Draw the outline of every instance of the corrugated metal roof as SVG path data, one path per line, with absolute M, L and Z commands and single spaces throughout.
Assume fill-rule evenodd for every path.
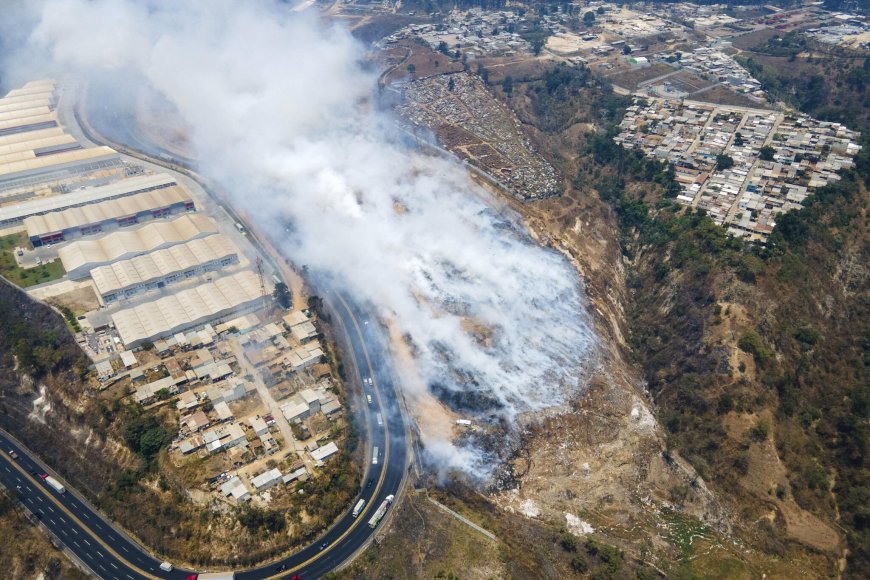
M 185 190 L 177 185 L 163 188 L 86 205 L 29 217 L 24 219 L 24 224 L 30 237 L 37 237 L 52 233 L 101 223 L 106 221 L 133 215 L 191 201 L 190 197 Z
M 147 189 L 162 187 L 176 184 L 175 179 L 166 174 L 136 176 L 117 181 L 107 185 L 83 189 L 72 193 L 45 198 L 35 199 L 0 209 L 0 223 L 61 210 L 72 207 L 96 203 L 108 199 L 131 195 Z
M 245 270 L 233 275 L 219 278 L 212 282 L 178 292 L 149 303 L 120 311 L 111 316 L 116 328 L 125 345 L 137 344 L 164 335 L 168 335 L 204 323 L 212 318 L 225 316 L 235 310 L 260 299 L 262 295 L 258 277 L 253 271 Z
M 90 269 L 118 260 L 127 259 L 139 254 L 178 244 L 196 238 L 203 237 L 216 233 L 217 229 L 211 219 L 199 214 L 186 214 L 171 221 L 150 223 L 140 228 L 117 231 L 95 240 L 79 240 L 60 248 L 58 254 L 71 279 L 77 279 L 85 276 Z
M 101 295 L 122 290 L 185 271 L 198 266 L 237 255 L 238 250 L 226 236 L 217 234 L 156 251 L 95 268 L 89 272 L 98 290 Z

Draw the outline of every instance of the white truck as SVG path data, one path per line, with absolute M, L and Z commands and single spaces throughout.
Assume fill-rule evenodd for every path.
M 370 519 L 368 523 L 370 528 L 375 528 L 379 523 L 384 516 L 387 510 L 392 503 L 394 499 L 394 495 L 388 495 L 375 512 Z
M 197 580 L 234 580 L 235 576 L 235 572 L 229 571 L 231 572 L 225 572 L 203 573 L 197 575 Z
M 44 479 L 47 485 L 54 489 L 57 493 L 62 494 L 66 492 L 65 487 L 57 480 L 51 476 L 46 476 Z
M 361 512 L 366 502 L 366 500 L 364 499 L 360 499 L 355 506 L 353 510 L 352 515 L 353 518 L 357 518 Z
M 373 450 L 372 463 L 373 465 L 377 465 L 378 463 L 379 448 L 374 446 Z
M 162 562 L 159 567 L 162 571 L 171 572 L 174 568 L 174 566 L 169 562 Z

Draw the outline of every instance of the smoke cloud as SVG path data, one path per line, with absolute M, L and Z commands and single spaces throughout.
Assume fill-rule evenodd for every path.
M 16 46 L 3 65 L 7 84 L 49 76 L 122 79 L 113 82 L 117 92 L 155 91 L 176 108 L 188 125 L 202 173 L 232 192 L 234 203 L 271 230 L 289 258 L 317 273 L 330 276 L 353 296 L 368 301 L 406 338 L 422 381 L 401 381 L 405 386 L 417 383 L 463 414 L 481 420 L 514 424 L 520 414 L 560 406 L 580 390 L 596 340 L 584 308 L 584 295 L 575 271 L 559 254 L 534 244 L 515 217 L 495 212 L 456 161 L 425 156 L 405 144 L 388 113 L 375 106 L 376 70 L 365 62 L 366 51 L 345 28 L 320 20 L 316 14 L 293 13 L 286 4 L 221 0 L 170 2 L 122 0 L 46 0 L 9 6 L 6 35 Z M 487 453 L 471 444 L 458 446 L 431 435 L 426 448 L 439 464 L 479 474 L 489 472 Z

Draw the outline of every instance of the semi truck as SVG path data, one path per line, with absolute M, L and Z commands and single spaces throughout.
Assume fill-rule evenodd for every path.
M 51 476 L 48 475 L 44 477 L 44 481 L 59 494 L 63 494 L 66 490 L 64 486 L 57 480 Z
M 201 573 L 197 575 L 192 575 L 188 577 L 188 580 L 192 579 L 195 580 L 234 580 L 235 576 L 235 573 L 231 571 L 227 572 Z
M 355 518 L 360 514 L 366 502 L 366 500 L 364 499 L 360 499 L 355 506 L 351 515 Z
M 369 527 L 373 529 L 376 528 L 386 513 L 386 512 L 392 503 L 394 499 L 394 495 L 388 495 L 375 512 L 370 519 L 368 523 Z

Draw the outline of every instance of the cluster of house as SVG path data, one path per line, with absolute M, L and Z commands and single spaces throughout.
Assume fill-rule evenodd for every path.
M 656 55 L 656 59 L 672 61 L 708 80 L 722 83 L 732 90 L 745 95 L 762 104 L 765 100 L 765 94 L 759 82 L 745 69 L 732 58 L 716 47 L 701 46 L 688 53 L 678 53 L 663 52 Z
M 824 26 L 806 30 L 805 34 L 823 43 L 855 49 L 870 50 L 870 27 L 865 16 L 841 13 L 835 13 L 831 15 L 831 20 Z
M 247 484 L 237 474 L 231 477 L 227 474 L 223 477 L 227 480 L 219 485 L 219 490 L 222 496 L 230 498 L 239 503 L 249 501 L 251 497 L 251 489 L 255 493 L 264 492 L 280 484 L 286 486 L 298 482 L 306 482 L 310 476 L 309 471 L 302 460 L 296 460 L 285 474 L 279 467 L 270 468 L 255 476 L 249 478 Z M 316 465 L 322 465 L 324 461 L 339 452 L 338 446 L 331 441 L 320 445 L 312 442 L 307 450 Z
M 735 108 L 717 105 L 673 100 L 636 98 L 634 104 L 628 108 L 615 141 L 628 148 L 640 148 L 647 156 L 672 163 L 683 192 L 677 197 L 680 202 L 705 209 L 714 221 L 727 227 L 732 234 L 762 241 L 773 231 L 777 215 L 800 207 L 805 197 L 817 189 L 839 178 L 838 171 L 850 167 L 860 147 L 856 142 L 858 134 L 839 123 L 822 122 L 801 114 L 757 109 Z
M 538 153 L 520 129 L 520 122 L 510 110 L 492 97 L 477 77 L 467 73 L 456 73 L 422 79 L 409 84 L 406 89 L 407 102 L 396 109 L 414 124 L 436 130 L 446 125 L 463 128 L 462 135 L 444 139 L 446 145 L 458 156 L 484 172 L 493 180 L 517 198 L 524 201 L 546 198 L 561 193 L 561 182 L 553 166 Z
M 281 411 L 289 423 L 298 422 L 318 412 L 322 412 L 325 416 L 330 417 L 334 416 L 341 411 L 341 403 L 333 394 L 324 387 L 319 387 L 315 389 L 304 389 L 289 398 L 281 407 Z
M 246 485 L 238 475 L 227 477 L 225 482 L 219 485 L 219 490 L 222 496 L 230 498 L 239 503 L 251 500 L 251 488 L 257 493 L 265 491 L 280 483 L 287 485 L 296 482 L 303 482 L 308 480 L 310 474 L 302 461 L 296 461 L 287 473 L 283 473 L 277 468 L 272 468 L 256 476 L 250 478 Z
M 402 29 L 384 39 L 387 44 L 411 37 L 419 37 L 437 51 L 445 43 L 451 53 L 459 48 L 469 58 L 500 55 L 509 56 L 530 52 L 530 44 L 520 36 L 519 32 L 525 25 L 520 23 L 520 17 L 513 11 L 504 11 L 486 12 L 476 7 L 467 11 L 453 10 L 446 17 L 442 23 L 434 24 L 415 24 Z
M 318 338 L 319 332 L 306 314 L 297 310 L 283 317 L 283 325 L 273 322 L 243 335 L 239 341 L 245 349 L 245 355 L 249 362 L 263 374 L 278 380 L 282 377 L 308 368 L 323 361 L 324 352 Z

